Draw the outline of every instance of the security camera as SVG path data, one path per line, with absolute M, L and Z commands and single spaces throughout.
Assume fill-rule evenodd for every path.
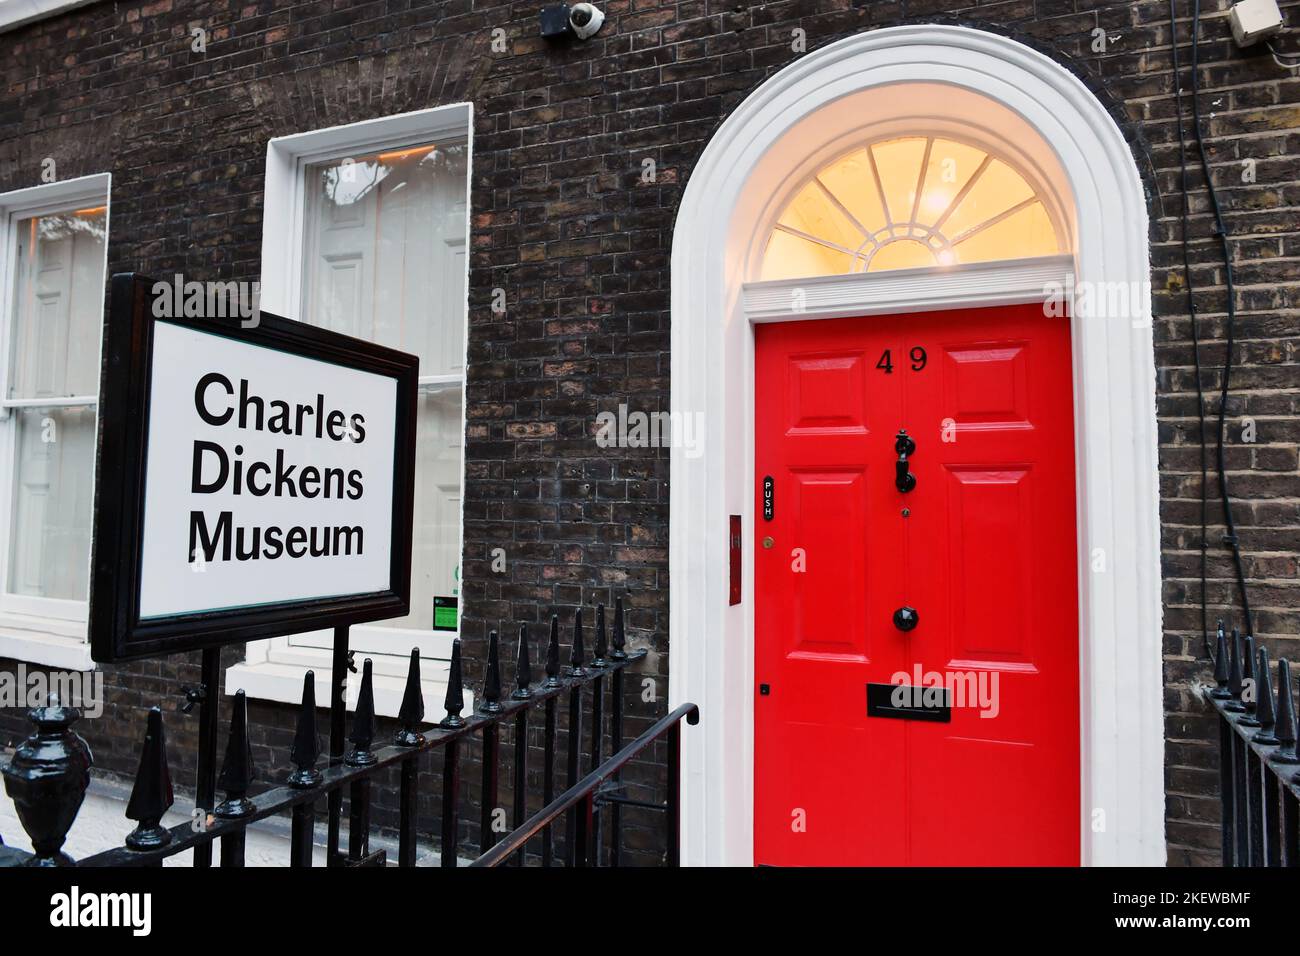
M 584 1 L 571 6 L 569 13 L 569 25 L 579 39 L 584 40 L 589 38 L 598 32 L 605 19 L 603 12 L 592 4 Z

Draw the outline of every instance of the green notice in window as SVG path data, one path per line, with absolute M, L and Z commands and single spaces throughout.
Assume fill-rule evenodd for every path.
M 433 625 L 433 630 L 457 631 L 458 600 L 456 597 L 444 596 L 434 596 Z

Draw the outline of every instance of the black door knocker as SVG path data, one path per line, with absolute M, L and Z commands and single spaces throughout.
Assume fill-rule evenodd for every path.
M 909 470 L 909 457 L 914 455 L 916 449 L 915 442 L 909 437 L 904 429 L 900 429 L 896 437 L 895 450 L 899 457 L 896 466 L 896 487 L 900 492 L 905 493 L 912 491 L 916 485 L 916 478 Z

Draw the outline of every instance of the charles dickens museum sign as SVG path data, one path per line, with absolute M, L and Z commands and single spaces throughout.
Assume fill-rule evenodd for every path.
M 113 277 L 100 410 L 90 617 L 94 658 L 109 661 L 226 644 L 404 615 L 409 612 L 417 357 L 266 313 L 250 329 L 229 318 L 163 318 L 154 314 L 154 283 L 141 275 Z

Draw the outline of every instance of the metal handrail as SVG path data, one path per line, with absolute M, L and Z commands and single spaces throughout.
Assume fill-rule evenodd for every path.
M 529 840 L 551 825 L 562 815 L 582 803 L 589 803 L 598 787 L 664 734 L 680 732 L 680 722 L 684 717 L 689 725 L 696 725 L 699 721 L 699 706 L 687 702 L 659 720 L 619 752 L 575 784 L 513 831 L 511 835 L 469 865 L 477 867 L 496 867 L 526 845 Z M 668 796 L 669 804 L 665 807 L 672 814 L 678 794 L 670 792 Z

